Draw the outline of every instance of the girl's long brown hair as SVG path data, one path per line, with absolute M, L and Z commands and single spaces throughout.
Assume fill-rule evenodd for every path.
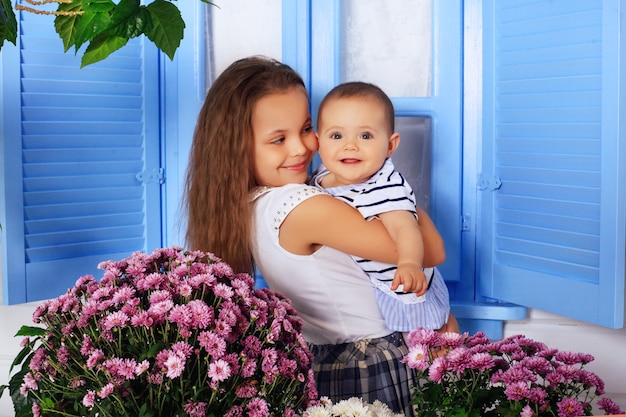
M 194 133 L 186 179 L 184 201 L 187 214 L 187 225 L 186 240 L 189 249 L 211 252 L 229 264 L 235 271 L 253 274 L 254 270 L 251 248 L 251 210 L 249 202 L 249 192 L 258 185 L 253 172 L 253 144 L 252 113 L 257 102 L 268 94 L 285 91 L 294 87 L 305 88 L 302 78 L 290 67 L 270 58 L 255 56 L 234 62 L 215 80 L 208 93 L 198 118 Z

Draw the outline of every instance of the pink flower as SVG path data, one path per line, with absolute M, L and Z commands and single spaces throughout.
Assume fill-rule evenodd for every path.
M 547 393 L 543 388 L 539 387 L 533 387 L 533 389 L 532 387 L 527 395 L 527 398 L 532 402 L 536 404 L 542 404 L 546 401 Z
M 95 349 L 97 350 L 93 350 L 86 362 L 87 367 L 91 369 L 95 367 L 100 360 L 104 357 L 104 352 L 100 349 Z
M 224 415 L 224 417 L 243 417 L 243 409 L 241 406 L 237 405 L 233 405 Z
M 217 283 L 214 288 L 214 292 L 217 297 L 220 297 L 226 299 L 230 299 L 234 294 L 232 288 L 227 285 L 223 283 Z
M 460 346 L 463 342 L 463 341 L 467 336 L 466 332 L 463 334 L 451 332 L 447 332 L 439 335 L 440 340 L 439 345 L 443 347 L 447 347 L 453 349 Z
M 403 359 L 408 365 L 411 368 L 423 370 L 427 369 L 429 365 L 428 349 L 428 345 L 418 344 L 413 344 L 409 349 L 407 356 Z
M 124 313 L 120 311 L 116 311 L 107 316 L 104 321 L 103 325 L 105 329 L 110 330 L 116 327 L 124 327 L 129 320 L 130 320 L 128 316 Z
M 566 365 L 571 365 L 578 364 L 579 362 L 579 355 L 575 353 L 571 352 L 563 351 L 558 351 L 555 356 L 555 360 L 559 361 Z
M 295 360 L 284 357 L 281 357 L 278 362 L 278 371 L 282 376 L 290 379 L 294 378 L 297 368 L 297 364 Z
M 483 352 L 475 353 L 469 358 L 470 360 L 469 367 L 473 369 L 478 369 L 479 371 L 483 371 L 487 369 L 493 368 L 495 366 L 495 362 L 490 354 Z
M 168 312 L 174 307 L 174 303 L 168 299 L 154 303 L 150 306 L 148 311 L 153 319 L 159 322 L 164 321 Z
M 215 277 L 213 275 L 206 273 L 200 273 L 200 274 L 193 276 L 189 278 L 190 283 L 194 288 L 198 288 L 204 285 L 211 287 L 216 281 Z
M 57 360 L 58 360 L 60 364 L 66 364 L 70 358 L 71 354 L 67 346 L 63 345 L 58 349 L 57 354 Z
M 147 360 L 144 360 L 138 364 L 137 365 L 134 371 L 137 376 L 141 375 L 142 374 L 149 369 L 150 364 L 149 363 Z
M 83 340 L 82 340 L 80 352 L 83 356 L 87 356 L 93 349 L 93 344 L 92 346 L 91 338 L 88 336 L 84 336 Z
M 583 415 L 584 410 L 582 405 L 579 401 L 574 398 L 566 398 L 561 401 L 557 403 L 559 417 L 575 417 Z
M 229 325 L 225 322 L 221 320 L 216 320 L 214 324 L 215 324 L 214 329 L 215 333 L 224 338 L 228 338 L 231 334 L 232 329 L 230 325 Z
M 622 414 L 623 412 L 620 408 L 620 407 L 615 404 L 613 400 L 607 397 L 603 397 L 605 398 L 601 398 L 598 402 L 599 409 L 605 411 L 606 415 L 615 414 Z
M 221 359 L 219 359 L 210 363 L 209 366 L 208 376 L 211 378 L 214 383 L 217 382 L 223 381 L 230 377 L 231 369 L 229 363 Z
M 509 400 L 519 401 L 525 399 L 529 393 L 529 389 L 527 383 L 523 381 L 515 381 L 510 384 L 506 385 L 505 391 L 506 395 Z
M 72 378 L 71 387 L 75 389 L 85 385 L 86 383 L 86 381 L 80 377 L 79 376 L 75 376 L 77 377 Z
M 185 305 L 175 305 L 169 312 L 169 316 L 168 318 L 170 322 L 176 323 L 180 326 L 184 328 L 188 328 L 192 321 L 192 313 L 189 308 Z
M 112 299 L 113 303 L 117 304 L 127 302 L 133 297 L 135 293 L 135 289 L 127 285 L 124 285 L 116 291 L 113 295 Z
M 35 352 L 30 362 L 30 368 L 31 370 L 36 371 L 42 370 L 44 363 L 46 360 L 46 351 L 43 347 L 39 347 Z
M 165 290 L 158 290 L 151 293 L 150 292 L 149 300 L 151 304 L 157 304 L 163 301 L 171 301 L 171 295 L 169 291 Z M 153 275 L 155 274 L 150 274 Z
M 226 343 L 224 339 L 216 334 L 210 331 L 204 331 L 199 334 L 198 340 L 200 345 L 212 356 L 216 358 L 220 358 L 225 354 L 226 350 Z
M 250 335 L 245 338 L 243 342 L 244 349 L 243 352 L 246 355 L 250 357 L 256 357 L 260 354 L 262 345 L 260 340 L 254 335 Z
M 536 382 L 536 377 L 532 371 L 522 366 L 513 366 L 513 367 L 505 371 L 502 376 L 502 381 L 506 384 L 511 384 L 515 382 L 520 381 L 527 382 L 525 381 Z
M 136 281 L 136 285 L 138 290 L 142 290 L 142 291 L 159 288 L 160 284 L 164 281 L 164 277 L 158 273 L 151 273 Z
M 311 365 L 313 357 L 301 332 L 303 323 L 290 302 L 283 296 L 266 289 L 257 291 L 253 288 L 254 280 L 249 274 L 235 274 L 230 266 L 220 261 L 212 254 L 166 247 L 147 254 L 137 252 L 122 261 L 107 261 L 100 264 L 104 270 L 102 278 L 85 277 L 59 299 L 44 301 L 33 316 L 45 329 L 44 336 L 24 340 L 24 353 L 22 393 L 38 404 L 25 412 L 40 416 L 42 412 L 88 414 L 105 410 L 113 403 L 134 415 L 139 413 L 138 406 L 155 415 L 167 409 L 168 415 L 203 416 L 210 413 L 232 417 L 276 415 L 297 416 L 296 411 L 318 399 Z M 76 395 L 66 401 L 57 401 L 61 390 L 71 389 Z M 39 398 L 52 398 L 53 406 L 39 402 Z M 242 402 L 236 407 L 227 406 L 238 399 Z
M 106 398 L 108 396 L 113 393 L 114 389 L 114 385 L 112 383 L 108 383 L 97 393 L 98 397 L 102 398 Z
M 269 415 L 269 408 L 267 403 L 264 399 L 256 397 L 252 399 L 246 406 L 249 411 L 249 417 L 265 417 Z
M 154 322 L 148 311 L 141 311 L 131 317 L 131 323 L 134 327 L 138 327 L 143 326 L 148 328 L 151 327 Z
M 236 387 L 235 391 L 235 395 L 239 398 L 251 398 L 258 394 L 258 388 L 256 384 L 254 384 L 250 381 L 251 382 L 246 382 Z
M 437 382 L 441 382 L 442 378 L 446 371 L 446 367 L 445 356 L 435 358 L 428 370 L 428 378 L 432 381 Z
M 219 261 L 210 265 L 210 272 L 215 275 L 218 276 L 232 276 L 234 273 L 232 269 L 228 264 L 224 262 Z
M 241 371 L 241 376 L 245 378 L 248 378 L 253 376 L 257 369 L 257 363 L 256 359 L 248 359 L 242 364 Z
M 231 327 L 235 326 L 237 323 L 238 313 L 238 309 L 235 303 L 231 301 L 225 301 L 220 307 L 218 318 L 224 323 Z
M 85 396 L 84 396 L 82 401 L 83 405 L 89 408 L 93 407 L 95 404 L 95 399 L 96 395 L 94 390 L 89 390 Z
M 171 348 L 172 351 L 177 354 L 182 356 L 187 359 L 190 357 L 193 351 L 193 347 L 188 343 L 183 341 L 179 341 L 179 342 L 174 343 Z
M 164 367 L 166 371 L 166 376 L 171 379 L 177 378 L 181 375 L 184 370 L 185 364 L 185 359 L 184 355 L 179 354 L 171 352 L 168 357 L 164 364 Z
M 471 353 L 467 348 L 463 347 L 458 347 L 451 350 L 446 356 L 448 369 L 451 369 L 458 372 L 462 372 L 469 366 L 469 362 Z
M 520 413 L 520 417 L 533 417 L 535 414 L 534 410 L 528 405 L 525 405 Z
M 262 350 L 261 354 L 263 359 L 262 360 L 261 367 L 263 371 L 266 375 L 271 374 L 277 371 L 276 363 L 278 356 L 277 352 L 274 349 L 268 348 Z
M 184 407 L 184 411 L 191 417 L 204 417 L 206 413 L 207 409 L 207 404 L 204 402 L 195 402 L 188 400 Z
M 125 358 L 119 362 L 117 372 L 118 374 L 128 380 L 132 380 L 135 379 L 136 373 L 137 365 L 136 361 L 132 358 Z
M 32 373 L 26 373 L 24 376 L 23 380 L 22 389 L 22 395 L 26 396 L 26 391 L 29 390 L 37 390 L 38 388 L 37 382 Z
M 191 322 L 190 324 L 192 328 L 196 328 L 203 329 L 208 327 L 212 322 L 214 314 L 212 309 L 202 300 L 191 300 L 187 305 L 188 308 L 191 314 Z

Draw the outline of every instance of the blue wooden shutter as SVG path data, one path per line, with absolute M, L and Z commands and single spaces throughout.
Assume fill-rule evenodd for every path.
M 624 117 L 624 69 L 619 66 L 624 49 L 624 32 L 620 20 L 625 1 L 558 0 L 554 1 L 484 0 L 484 90 L 483 169 L 478 180 L 482 205 L 482 225 L 478 239 L 478 281 L 481 295 L 611 327 L 622 327 L 624 314 L 624 269 L 626 218 L 625 137 L 620 124 Z
M 155 47 L 141 38 L 132 41 L 105 61 L 80 69 L 80 58 L 71 51 L 64 53 L 62 44 L 54 30 L 51 16 L 41 16 L 23 12 L 21 16 L 18 48 L 9 46 L 2 49 L 3 95 L 4 194 L 3 297 L 5 302 L 16 303 L 58 296 L 71 286 L 79 276 L 90 273 L 98 277 L 97 263 L 109 259 L 121 259 L 136 250 L 149 250 L 161 244 L 160 191 L 162 173 L 159 168 L 159 123 L 158 54 Z

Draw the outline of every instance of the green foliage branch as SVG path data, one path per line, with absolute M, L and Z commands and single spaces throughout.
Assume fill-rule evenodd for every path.
M 128 40 L 143 34 L 172 60 L 183 37 L 185 25 L 178 7 L 170 0 L 154 0 L 141 4 L 141 0 L 120 0 L 116 2 L 109 0 L 24 0 L 28 5 L 17 4 L 14 9 L 39 14 L 55 15 L 54 26 L 63 43 L 65 53 L 73 47 L 76 54 L 86 44 L 81 61 L 81 67 L 100 61 L 127 44 Z M 5 40 L 16 45 L 18 29 L 16 15 L 10 0 L 0 0 L 0 52 Z M 48 4 L 57 4 L 57 10 L 46 10 Z M 209 0 L 201 0 L 202 2 L 213 5 Z

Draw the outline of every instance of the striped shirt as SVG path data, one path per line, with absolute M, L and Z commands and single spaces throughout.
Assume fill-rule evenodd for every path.
M 450 309 L 448 290 L 442 276 L 436 268 L 425 268 L 424 272 L 429 283 L 427 293 L 419 297 L 412 293 L 399 293 L 391 291 L 390 287 L 397 265 L 386 264 L 352 256 L 367 274 L 376 289 L 376 298 L 381 312 L 389 329 L 399 331 L 409 331 L 418 327 L 438 329 L 447 321 Z M 408 210 L 417 216 L 413 191 L 403 176 L 395 170 L 392 161 L 388 158 L 382 168 L 369 179 L 366 183 L 325 189 L 329 194 L 341 199 L 358 209 L 365 218 L 370 219 L 383 212 L 398 210 Z M 321 178 L 329 172 L 325 167 L 321 166 L 310 183 L 321 188 Z

